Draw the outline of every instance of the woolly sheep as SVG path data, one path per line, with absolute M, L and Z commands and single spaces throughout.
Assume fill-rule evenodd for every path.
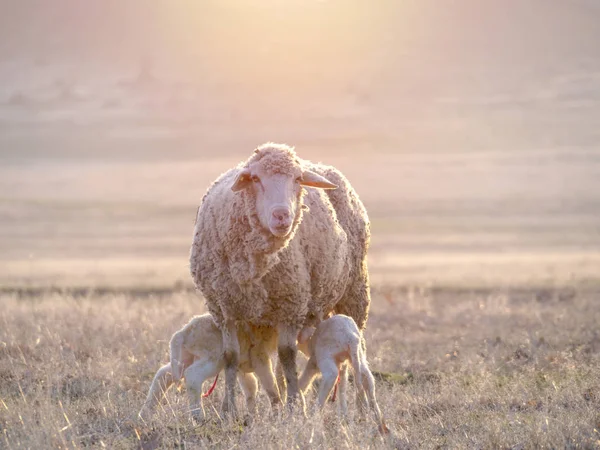
M 370 297 L 366 257 L 370 236 L 368 216 L 357 194 L 343 175 L 333 167 L 300 159 L 293 149 L 283 144 L 266 143 L 256 149 L 249 159 L 220 176 L 209 188 L 203 198 L 198 211 L 190 257 L 190 271 L 195 284 L 205 298 L 207 306 L 223 334 L 227 397 L 224 410 L 235 412 L 234 390 L 236 369 L 240 352 L 236 330 L 238 322 L 275 328 L 278 334 L 278 353 L 287 383 L 287 404 L 293 404 L 299 396 L 296 363 L 298 333 L 303 326 L 317 323 L 333 311 L 351 316 L 362 330 L 367 320 Z
M 322 379 L 319 387 L 318 400 L 319 409 L 323 408 L 339 376 L 339 400 L 342 413 L 346 416 L 347 412 L 346 390 L 347 384 L 347 360 L 351 363 L 354 374 L 354 381 L 356 388 L 356 404 L 364 415 L 365 403 L 365 390 L 369 404 L 375 416 L 380 433 L 384 434 L 388 431 L 376 400 L 374 378 L 368 366 L 366 358 L 366 348 L 363 336 L 353 319 L 345 315 L 336 315 L 319 323 L 316 328 L 308 326 L 302 330 L 299 336 L 298 348 L 310 358 L 299 380 L 299 388 L 305 392 L 311 384 L 314 377 L 321 371 Z
M 170 342 L 170 362 L 159 369 L 154 377 L 145 402 L 140 412 L 141 418 L 147 418 L 170 386 L 184 377 L 191 411 L 194 419 L 204 419 L 205 415 L 202 403 L 202 386 L 205 380 L 216 377 L 224 367 L 222 335 L 209 313 L 192 318 L 188 324 L 174 334 Z M 280 404 L 278 388 L 274 378 L 269 355 L 275 352 L 276 344 L 276 336 L 271 328 L 259 327 L 246 327 L 238 330 L 241 355 L 239 363 L 238 379 L 245 395 L 249 413 L 254 413 L 256 409 L 257 380 L 251 372 L 256 373 L 273 404 Z

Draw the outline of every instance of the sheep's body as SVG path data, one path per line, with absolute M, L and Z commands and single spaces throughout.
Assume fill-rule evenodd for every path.
M 341 173 L 332 167 L 300 160 L 289 146 L 265 143 L 248 160 L 219 177 L 207 191 L 198 212 L 190 258 L 190 270 L 195 284 L 205 297 L 208 309 L 223 332 L 226 357 L 234 368 L 236 361 L 235 324 L 240 323 L 271 327 L 279 332 L 279 354 L 289 385 L 288 400 L 297 394 L 297 375 L 295 371 L 296 335 L 304 325 L 317 323 L 333 311 L 350 315 L 362 329 L 366 323 L 370 299 L 366 257 L 370 235 L 368 218 L 364 207 L 350 184 Z M 257 211 L 256 193 L 249 189 L 233 192 L 232 187 L 249 168 L 256 168 L 269 176 L 285 176 L 324 177 L 316 182 L 301 182 L 304 186 L 323 187 L 322 180 L 334 182 L 338 189 L 325 191 L 318 189 L 296 190 L 294 201 L 298 205 L 289 233 L 279 237 L 266 230 Z
M 192 277 L 205 298 L 207 307 L 219 326 L 227 319 L 274 327 L 283 322 L 300 327 L 304 325 L 308 316 L 320 320 L 335 308 L 340 313 L 349 313 L 363 327 L 366 321 L 370 302 L 366 264 L 366 253 L 370 235 L 366 212 L 350 186 L 335 169 L 319 165 L 319 172 L 335 174 L 340 187 L 333 191 L 309 190 L 304 197 L 304 203 L 309 209 L 303 216 L 295 231 L 295 235 L 286 240 L 264 234 L 246 216 L 248 209 L 247 200 L 229 189 L 239 169 L 232 169 L 216 181 L 205 196 L 199 210 L 190 260 Z M 344 213 L 341 217 L 336 213 L 332 199 Z
M 159 369 L 155 375 L 140 415 L 146 419 L 172 384 L 184 377 L 192 415 L 197 419 L 205 417 L 202 401 L 202 386 L 205 380 L 216 377 L 224 367 L 222 335 L 209 313 L 194 318 L 180 330 L 173 335 L 170 342 L 170 362 Z M 241 354 L 238 375 L 238 379 L 244 391 L 249 412 L 254 412 L 256 405 L 257 381 L 252 372 L 256 373 L 272 401 L 279 402 L 278 389 L 272 375 L 271 361 L 269 355 L 276 351 L 276 335 L 271 328 L 253 327 L 238 330 Z
M 347 361 L 351 364 L 354 374 L 354 381 L 356 388 L 356 402 L 361 412 L 364 412 L 364 397 L 366 392 L 368 402 L 378 423 L 380 432 L 387 432 L 375 395 L 375 383 L 366 358 L 366 349 L 363 336 L 352 318 L 345 315 L 335 315 L 320 323 L 316 328 L 306 327 L 299 335 L 299 347 L 309 358 L 306 367 L 299 380 L 299 387 L 303 392 L 310 386 L 314 377 L 321 371 L 322 379 L 319 387 L 318 400 L 319 407 L 323 409 L 339 375 L 340 383 L 340 392 L 339 399 L 342 413 L 347 415 L 347 401 L 346 397 L 347 377 Z

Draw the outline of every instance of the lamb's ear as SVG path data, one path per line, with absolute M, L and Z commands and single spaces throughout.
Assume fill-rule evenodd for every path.
M 298 343 L 301 345 L 305 343 L 311 338 L 315 331 L 315 327 L 305 327 L 299 332 L 298 337 Z
M 235 180 L 231 188 L 235 192 L 242 190 L 246 188 L 250 185 L 251 181 L 250 174 L 250 170 L 246 168 L 240 171 Z
M 324 189 L 335 189 L 339 187 L 328 180 L 324 177 L 314 172 L 309 170 L 305 170 L 302 175 L 300 183 L 303 186 L 319 188 Z

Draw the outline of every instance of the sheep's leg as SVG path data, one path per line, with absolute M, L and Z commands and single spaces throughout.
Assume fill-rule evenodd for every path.
M 285 403 L 287 398 L 287 386 L 283 370 L 282 365 L 279 359 L 277 357 L 275 367 L 275 373 L 278 391 L 279 391 L 281 401 Z
M 166 364 L 159 369 L 155 375 L 151 384 L 147 397 L 143 406 L 138 415 L 144 419 L 149 418 L 149 413 L 153 411 L 156 406 L 173 383 L 174 381 L 172 375 L 171 366 L 170 364 Z
M 254 415 L 256 414 L 256 399 L 258 388 L 258 383 L 256 377 L 252 373 L 248 373 L 238 372 L 238 379 L 246 399 L 247 410 L 249 414 Z
M 253 368 L 268 396 L 272 407 L 281 406 L 281 402 L 279 392 L 273 370 L 271 360 L 268 354 L 267 354 L 262 351 L 257 351 L 255 352 L 251 352 L 251 363 Z
M 323 409 L 332 390 L 337 380 L 338 374 L 338 368 L 334 360 L 326 359 L 320 363 L 319 368 L 321 371 L 322 377 L 319 389 L 318 401 L 320 409 Z
M 348 374 L 348 366 L 345 362 L 340 368 L 339 373 L 339 379 L 340 379 L 338 387 L 339 410 L 342 417 L 346 418 L 348 413 L 347 396 Z
M 231 413 L 233 417 L 237 417 L 237 410 L 235 400 L 235 391 L 236 381 L 239 363 L 239 358 L 240 348 L 235 323 L 232 321 L 224 324 L 222 329 L 223 345 L 223 357 L 225 368 L 226 388 L 222 408 L 223 414 Z
M 184 375 L 186 384 L 186 389 L 189 402 L 189 407 L 193 420 L 200 421 L 205 419 L 205 413 L 202 402 L 202 387 L 205 380 L 216 376 L 219 372 L 219 368 L 217 362 L 209 360 L 197 360 L 184 371 Z
M 286 325 L 283 325 L 277 328 L 279 333 L 278 344 L 278 354 L 283 370 L 287 384 L 287 404 L 291 407 L 300 399 L 302 411 L 304 414 L 304 400 L 302 394 L 298 388 L 298 377 L 296 360 L 297 354 L 297 339 L 299 328 Z

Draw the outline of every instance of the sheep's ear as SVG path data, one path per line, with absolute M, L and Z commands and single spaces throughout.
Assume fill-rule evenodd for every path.
M 328 180 L 324 177 L 314 172 L 309 170 L 305 170 L 302 175 L 300 182 L 302 186 L 312 187 L 324 189 L 335 189 L 339 187 Z
M 242 169 L 237 176 L 231 188 L 235 192 L 242 190 L 248 187 L 251 183 L 250 172 L 248 169 Z
M 302 345 L 303 344 L 305 343 L 311 338 L 315 331 L 315 327 L 306 327 L 302 329 L 298 335 L 298 343 Z

